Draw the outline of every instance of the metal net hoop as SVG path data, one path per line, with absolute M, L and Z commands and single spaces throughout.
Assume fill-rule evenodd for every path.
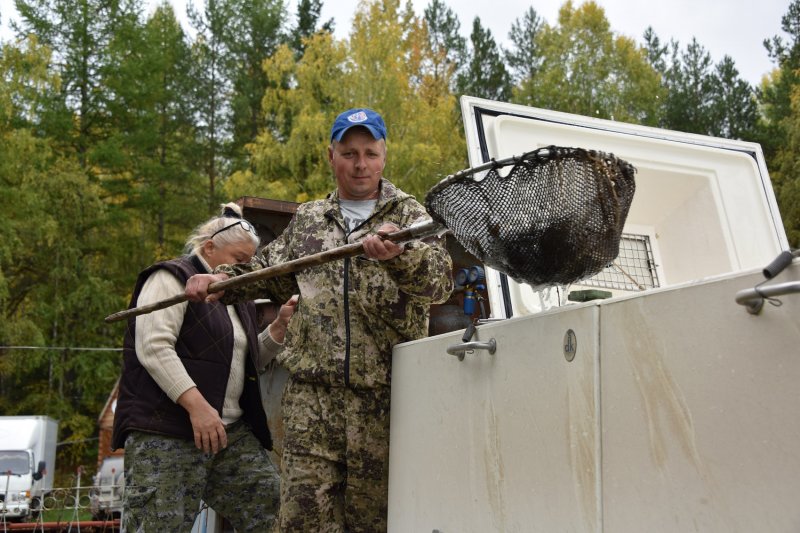
M 570 284 L 599 272 L 618 256 L 621 235 L 635 191 L 635 167 L 609 153 L 583 149 L 549 146 L 515 157 L 465 170 L 447 177 L 427 192 L 425 202 L 426 208 L 433 219 L 446 226 L 467 250 L 487 265 L 505 273 L 517 281 L 539 287 Z M 509 166 L 510 170 L 504 175 L 499 171 Z

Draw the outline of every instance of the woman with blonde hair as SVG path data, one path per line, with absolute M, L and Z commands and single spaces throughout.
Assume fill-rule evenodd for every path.
M 123 368 L 115 416 L 112 448 L 124 447 L 126 488 L 122 524 L 127 531 L 190 531 L 203 501 L 233 524 L 237 531 L 270 531 L 279 507 L 279 476 L 267 452 L 272 446 L 259 388 L 258 371 L 264 368 L 281 349 L 287 325 L 298 301 L 294 296 L 280 308 L 277 318 L 260 333 L 253 301 L 227 306 L 219 302 L 187 302 L 129 319 L 124 341 Z M 197 227 L 187 240 L 185 256 L 152 265 L 140 273 L 131 300 L 131 307 L 145 305 L 182 292 L 187 279 L 196 273 L 210 273 L 220 264 L 247 263 L 255 253 L 260 240 L 254 226 L 244 219 L 237 203 L 222 205 L 222 213 Z

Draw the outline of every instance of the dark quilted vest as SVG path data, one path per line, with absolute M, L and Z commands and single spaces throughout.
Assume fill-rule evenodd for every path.
M 128 322 L 123 345 L 123 367 L 115 416 L 112 440 L 112 449 L 122 448 L 128 431 L 134 430 L 193 440 L 193 431 L 188 413 L 165 394 L 139 362 L 135 352 L 135 330 L 136 320 L 133 316 Z M 182 363 L 206 400 L 221 414 L 232 358 L 233 328 L 225 305 L 218 302 L 208 303 L 189 302 L 175 349 Z M 252 355 L 247 352 L 244 389 L 239 402 L 243 410 L 243 418 L 264 447 L 272 450 L 271 438 L 262 404 L 257 374 Z M 158 269 L 167 269 L 185 284 L 191 275 L 206 272 L 201 262 L 195 255 L 155 264 L 139 274 L 129 307 L 135 307 L 143 285 L 151 273 Z M 250 350 L 258 345 L 258 328 L 254 302 L 235 304 L 236 312 L 246 332 Z

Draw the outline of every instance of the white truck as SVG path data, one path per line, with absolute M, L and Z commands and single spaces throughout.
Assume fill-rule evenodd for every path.
M 593 149 L 612 153 L 637 167 L 635 196 L 627 220 L 617 265 L 575 285 L 536 290 L 487 268 L 485 298 L 491 313 L 468 343 L 459 330 L 396 346 L 393 358 L 388 532 L 486 533 L 491 532 L 796 532 L 800 526 L 800 415 L 800 294 L 800 261 L 792 260 L 760 145 L 614 122 L 464 96 L 461 103 L 471 167 L 551 145 Z M 606 298 L 579 302 L 572 296 L 604 290 Z M 779 255 L 788 263 L 782 272 L 764 269 Z
M 44 498 L 53 488 L 53 475 L 55 468 L 58 424 L 56 420 L 45 416 L 0 416 L 0 521 L 9 521 L 37 517 L 41 509 Z
M 93 517 L 98 520 L 121 518 L 122 512 L 123 496 L 125 488 L 124 465 L 124 456 L 119 455 L 104 457 L 93 480 L 93 484 L 90 494 L 90 507 Z

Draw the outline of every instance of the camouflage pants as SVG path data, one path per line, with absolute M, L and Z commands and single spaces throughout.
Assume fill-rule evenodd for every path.
M 386 530 L 388 498 L 389 421 L 390 391 L 389 387 L 361 390 L 298 382 L 290 379 L 285 388 L 282 407 L 285 436 L 282 461 L 280 529 L 282 533 L 301 532 L 380 532 Z
M 238 532 L 252 531 L 261 533 L 271 531 L 274 525 L 278 507 L 279 478 L 276 469 L 265 450 L 243 422 L 237 422 L 227 428 L 228 447 L 215 455 L 207 454 L 196 448 L 193 441 L 133 431 L 128 436 L 125 442 L 125 476 L 126 482 L 123 512 L 123 529 L 128 532 L 190 531 L 200 508 L 200 499 L 231 522 Z

